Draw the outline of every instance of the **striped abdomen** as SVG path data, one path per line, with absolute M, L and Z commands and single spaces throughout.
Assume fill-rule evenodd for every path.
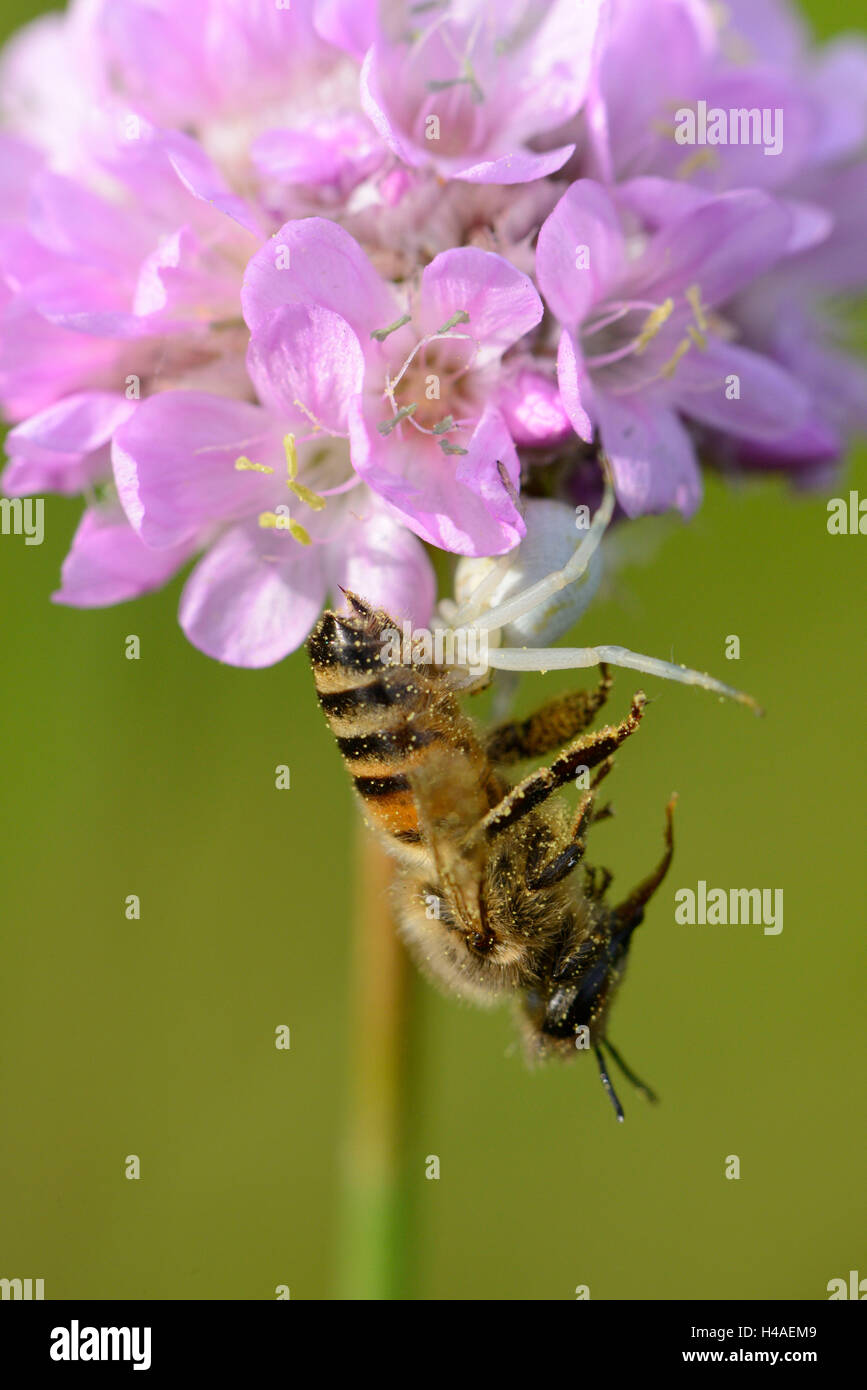
M 471 780 L 479 808 L 466 808 L 483 816 L 489 801 L 479 783 L 479 773 L 484 781 L 484 756 L 475 742 L 453 696 L 436 668 L 421 672 L 417 667 L 385 664 L 381 661 L 383 618 L 356 604 L 358 613 L 348 616 L 325 612 L 307 642 L 319 700 L 364 806 L 367 820 L 404 848 L 424 844 L 412 774 L 434 759 L 441 768 L 444 755 L 454 761 L 457 781 L 469 764 L 482 763 Z

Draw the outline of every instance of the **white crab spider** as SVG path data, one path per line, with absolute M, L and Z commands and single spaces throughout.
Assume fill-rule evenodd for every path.
M 585 535 L 565 565 L 490 607 L 490 600 L 505 583 L 516 561 L 513 552 L 491 562 L 481 562 L 487 572 L 462 602 L 446 601 L 439 608 L 443 619 L 453 631 L 478 631 L 487 635 L 486 663 L 489 668 L 507 672 L 538 671 L 592 667 L 603 663 L 702 688 L 746 705 L 761 714 L 759 704 L 750 696 L 702 672 L 614 645 L 588 647 L 498 646 L 504 629 L 532 619 L 529 631 L 550 629 L 557 596 L 574 584 L 590 580 L 601 541 L 611 519 L 616 501 L 609 461 L 603 455 L 604 495 Z M 562 631 L 578 616 L 596 585 L 590 582 L 584 601 L 572 606 Z

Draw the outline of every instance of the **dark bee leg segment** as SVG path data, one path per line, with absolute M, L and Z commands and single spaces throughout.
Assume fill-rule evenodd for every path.
M 658 1103 L 659 1098 L 649 1085 L 642 1081 L 625 1062 L 619 1052 L 607 1038 L 600 1039 L 600 1044 L 606 1048 L 621 1071 L 634 1087 L 642 1093 L 653 1103 Z
M 527 885 L 531 891 L 537 891 L 559 883 L 571 873 L 579 862 L 584 850 L 584 844 L 578 840 L 570 842 L 559 854 L 537 873 L 528 876 Z
M 624 1118 L 623 1109 L 609 1076 L 601 1049 L 598 1045 L 594 1045 L 594 1050 L 602 1083 L 608 1094 L 614 1107 L 618 1121 L 623 1122 Z
M 583 856 L 585 845 L 584 836 L 589 825 L 604 816 L 594 811 L 595 794 L 600 783 L 613 769 L 614 759 L 610 756 L 598 769 L 591 784 L 591 788 L 582 796 L 571 830 L 569 842 L 547 865 L 537 872 L 532 872 L 528 875 L 527 884 L 531 891 L 549 887 L 561 881 L 571 873 Z
M 485 750 L 490 761 L 499 765 L 507 765 L 547 754 L 569 742 L 588 727 L 607 700 L 613 680 L 606 665 L 600 664 L 600 682 L 595 690 L 579 690 L 560 697 L 547 703 L 524 721 L 510 721 L 492 729 L 486 739 Z
M 608 726 L 578 739 L 560 754 L 549 767 L 540 769 L 519 782 L 484 818 L 481 828 L 490 838 L 507 829 L 543 802 L 560 787 L 573 779 L 580 769 L 591 769 L 608 762 L 618 747 L 639 727 L 646 702 L 643 692 L 638 692 L 633 698 L 629 717 L 617 726 Z
M 673 856 L 673 813 L 677 798 L 674 794 L 666 807 L 665 850 L 658 864 L 651 874 L 637 886 L 629 896 L 613 910 L 616 927 L 620 932 L 625 928 L 637 926 L 642 919 L 644 907 L 656 891 L 666 875 Z
M 585 890 L 588 896 L 594 899 L 599 899 L 603 898 L 612 880 L 613 874 L 606 868 L 591 867 L 585 864 L 584 869 L 586 880 Z

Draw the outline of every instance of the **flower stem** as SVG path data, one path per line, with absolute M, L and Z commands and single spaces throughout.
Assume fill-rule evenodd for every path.
M 389 1300 L 406 1296 L 409 1211 L 404 1153 L 409 1051 L 408 1027 L 409 965 L 406 951 L 395 933 L 390 904 L 391 861 L 376 839 L 363 827 L 357 839 L 351 1049 L 351 1091 L 344 1159 L 338 1278 L 338 1299 Z

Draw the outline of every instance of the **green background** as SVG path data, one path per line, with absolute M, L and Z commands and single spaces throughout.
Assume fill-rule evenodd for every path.
M 617 643 L 707 669 L 755 694 L 768 708 L 764 721 L 700 692 L 646 680 L 653 701 L 641 733 L 623 749 L 611 787 L 619 815 L 593 832 L 593 856 L 629 888 L 659 856 L 665 799 L 679 791 L 676 863 L 635 942 L 628 981 L 613 1013 L 613 1041 L 663 1096 L 655 1109 L 623 1083 L 627 1123 L 617 1126 L 590 1059 L 529 1073 L 515 1047 L 508 1012 L 483 1013 L 413 985 L 415 1052 L 407 1157 L 414 1216 L 407 1297 L 456 1299 L 570 1299 L 586 1283 L 593 1298 L 825 1298 L 827 1281 L 865 1264 L 861 1076 L 864 916 L 864 537 L 828 535 L 824 496 L 796 497 L 775 480 L 734 487 L 711 481 L 701 513 L 687 526 L 653 520 L 632 529 L 659 547 L 647 563 L 623 567 L 574 640 Z M 0 1203 L 0 1277 L 44 1277 L 47 1298 L 271 1298 L 282 1283 L 299 1299 L 334 1296 L 341 1142 L 354 1046 L 348 1016 L 355 808 L 302 653 L 263 673 L 225 669 L 189 647 L 175 623 L 180 582 L 132 605 L 82 613 L 49 603 L 80 504 L 48 498 L 44 546 L 0 537 L 6 706 L 0 737 L 4 791 Z M 776 938 L 755 927 L 678 927 L 672 893 L 702 879 L 712 886 L 783 888 L 786 926 Z M 569 675 L 527 678 L 523 708 L 576 681 Z M 815 6 L 820 33 L 856 15 L 856 5 Z M 833 491 L 867 485 L 862 451 Z M 613 710 L 624 711 L 635 681 L 618 672 Z M 4 7 L 4 33 L 37 7 Z M 141 895 L 141 921 L 125 920 L 124 898 Z M 275 790 L 274 767 L 291 766 L 291 791 Z M 291 1051 L 274 1049 L 276 1025 L 291 1026 Z M 141 1181 L 124 1179 L 124 1158 L 141 1156 Z M 740 636 L 741 661 L 724 660 L 727 635 Z M 140 636 L 141 660 L 124 659 L 125 637 Z M 441 1158 L 441 1180 L 424 1179 L 427 1154 Z M 740 1181 L 723 1176 L 729 1154 L 740 1156 Z

